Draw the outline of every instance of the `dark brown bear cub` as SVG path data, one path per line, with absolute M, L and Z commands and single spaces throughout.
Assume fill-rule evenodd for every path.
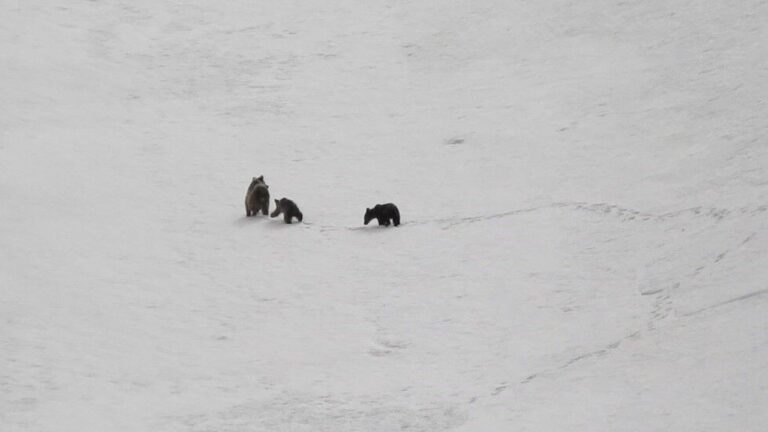
M 379 225 L 390 226 L 390 219 L 395 226 L 400 225 L 400 214 L 398 209 L 393 203 L 388 203 L 386 204 L 379 204 L 371 209 L 367 207 L 364 219 L 364 224 L 367 225 L 373 218 L 377 219 Z
M 263 175 L 259 177 L 253 177 L 245 198 L 246 216 L 257 215 L 259 211 L 262 211 L 264 215 L 267 215 L 269 206 L 270 197 L 268 189 L 268 185 L 265 184 Z
M 291 200 L 286 198 L 283 198 L 279 200 L 275 199 L 276 209 L 271 215 L 272 218 L 279 216 L 282 213 L 284 216 L 284 222 L 287 224 L 291 224 L 294 217 L 301 223 L 303 219 L 303 216 L 297 205 Z

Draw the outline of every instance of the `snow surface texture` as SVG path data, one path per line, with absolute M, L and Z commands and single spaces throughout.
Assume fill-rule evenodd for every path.
M 0 431 L 764 431 L 768 421 L 768 3 L 666 1 L 252 1 L 5 1 L 0 6 Z M 252 176 L 264 174 L 274 198 L 290 197 L 302 208 L 305 223 L 289 225 L 263 217 L 244 218 L 243 196 Z M 386 201 L 399 205 L 405 223 L 397 228 L 362 227 L 364 208 Z

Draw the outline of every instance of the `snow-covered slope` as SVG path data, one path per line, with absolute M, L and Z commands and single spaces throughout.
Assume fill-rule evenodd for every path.
M 0 2 L 0 431 L 656 431 L 761 431 L 768 423 L 768 29 L 768 4 L 667 1 L 350 1 L 116 1 Z M 243 197 L 251 176 L 264 174 L 274 198 L 292 197 L 305 213 L 304 223 L 289 226 L 263 217 L 244 218 Z M 399 228 L 362 227 L 364 208 L 383 202 L 397 202 L 405 221 Z

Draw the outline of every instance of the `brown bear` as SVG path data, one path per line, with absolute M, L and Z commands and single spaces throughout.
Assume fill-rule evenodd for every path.
M 282 213 L 284 216 L 284 222 L 291 225 L 293 216 L 297 218 L 299 222 L 302 222 L 303 216 L 297 205 L 291 200 L 286 198 L 283 198 L 279 200 L 275 199 L 276 209 L 271 215 L 272 218 L 279 216 Z
M 259 177 L 253 177 L 245 198 L 246 217 L 253 215 L 257 215 L 260 210 L 262 211 L 263 215 L 268 215 L 269 211 L 269 207 L 270 197 L 268 189 L 268 185 L 265 184 L 263 175 Z
M 377 219 L 379 225 L 389 226 L 391 221 L 397 227 L 400 223 L 400 215 L 399 210 L 394 203 L 388 203 L 386 204 L 378 204 L 372 208 L 367 208 L 364 217 L 364 224 L 367 225 L 373 218 Z

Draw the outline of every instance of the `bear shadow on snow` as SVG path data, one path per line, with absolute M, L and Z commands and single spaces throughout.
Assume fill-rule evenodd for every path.
M 243 227 L 256 225 L 261 224 L 265 224 L 269 222 L 269 218 L 248 216 L 244 215 L 237 217 L 232 220 L 232 224 L 239 227 Z

